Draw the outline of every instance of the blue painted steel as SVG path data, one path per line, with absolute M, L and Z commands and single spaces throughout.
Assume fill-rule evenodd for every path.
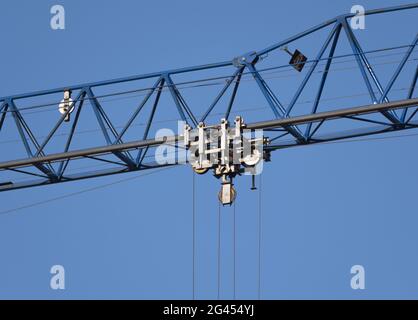
M 157 94 L 150 114 L 147 123 L 143 136 L 143 140 L 145 140 L 148 138 L 150 127 L 151 129 L 152 122 L 154 118 L 155 114 L 161 95 L 162 89 L 163 89 L 165 80 L 163 78 L 157 90 Z M 145 156 L 148 150 L 148 148 L 144 150 L 146 151 L 144 153 L 143 150 L 145 149 L 140 149 L 137 156 L 136 161 L 137 168 L 138 167 L 140 167 Z
M 120 143 L 123 136 L 132 124 L 148 101 L 157 88 L 157 87 L 161 86 L 160 87 L 164 85 L 164 80 L 165 79 L 160 77 L 156 82 L 152 88 L 153 89 L 150 89 L 148 93 L 139 106 L 134 112 L 133 114 L 117 137 L 115 141 L 115 143 Z
M 347 27 L 346 30 L 348 36 L 356 48 L 358 54 L 361 59 L 366 67 L 365 70 L 368 72 L 377 88 L 382 96 L 383 96 L 383 88 L 378 78 L 373 69 L 364 52 L 360 45 L 351 28 Z M 382 101 L 389 102 L 389 100 L 386 96 Z
M 164 76 L 164 78 L 168 86 L 170 92 L 175 103 L 182 120 L 188 124 L 191 124 L 185 115 L 184 110 L 188 114 L 189 118 L 193 123 L 196 127 L 198 123 L 195 117 L 188 106 L 173 82 L 169 74 L 168 74 Z
M 410 99 L 412 98 L 414 93 L 418 78 L 418 67 L 417 65 L 415 74 L 413 78 L 412 83 L 408 92 L 408 94 L 407 98 Z M 409 117 L 407 121 L 405 121 L 406 116 L 409 109 L 410 108 L 405 108 L 403 111 L 401 119 L 402 123 L 407 124 L 414 116 L 418 110 L 418 108 L 416 108 L 415 113 L 414 113 Z
M 28 158 L 34 159 L 45 154 L 45 148 L 63 123 L 66 114 L 62 115 L 42 143 L 40 145 L 26 122 L 18 106 L 20 100 L 62 93 L 67 90 L 79 93 L 75 101 L 75 114 L 68 137 L 65 142 L 63 153 L 69 152 L 84 102 L 89 99 L 107 146 L 122 144 L 125 134 L 139 116 L 144 107 L 155 93 L 151 112 L 146 122 L 142 139 L 147 140 L 159 104 L 162 90 L 167 88 L 176 107 L 180 118 L 194 128 L 200 123 L 180 92 L 179 83 L 173 82 L 173 75 L 190 74 L 206 70 L 220 71 L 233 69 L 232 75 L 224 77 L 226 81 L 199 121 L 204 123 L 232 85 L 232 92 L 224 111 L 225 118 L 229 119 L 243 75 L 248 74 L 252 76 L 276 119 L 289 118 L 294 107 L 305 89 L 320 61 L 326 61 L 311 110 L 312 115 L 317 112 L 332 63 L 335 58 L 334 54 L 341 35 L 341 30 L 344 29 L 358 66 L 373 103 L 389 101 L 388 97 L 394 85 L 418 43 L 417 35 L 385 88 L 381 84 L 360 44 L 349 26 L 348 21 L 355 14 L 345 14 L 326 21 L 298 34 L 259 51 L 252 51 L 229 61 L 177 69 L 103 81 L 16 95 L 0 98 L 0 133 L 4 128 L 6 113 L 11 113 L 20 138 L 25 148 Z M 314 60 L 306 62 L 310 67 L 287 107 L 282 104 L 277 94 L 272 90 L 256 65 L 263 57 L 284 46 L 326 28 L 330 28 L 330 32 Z M 277 131 L 278 136 L 271 138 L 275 143 L 268 148 L 272 150 L 297 145 L 322 142 L 415 128 L 418 124 L 412 121 L 418 111 L 418 107 L 403 108 L 400 119 L 395 111 L 381 111 L 390 123 L 357 116 L 345 117 L 350 120 L 372 123 L 384 127 L 369 131 L 357 132 L 340 132 L 333 136 L 321 135 L 321 127 L 326 121 L 320 121 L 313 127 L 314 123 L 308 123 L 303 133 L 298 125 L 291 125 Z M 118 166 L 118 168 L 96 172 L 87 172 L 77 175 L 66 174 L 67 168 L 71 160 L 58 161 L 59 167 L 56 172 L 51 163 L 38 163 L 34 165 L 40 174 L 11 167 L 6 170 L 43 178 L 41 180 L 22 183 L 6 187 L 0 187 L 0 191 L 76 180 L 158 167 L 156 163 L 143 163 L 150 146 L 137 148 L 136 158 L 132 156 L 133 149 L 120 151 L 113 153 L 121 162 L 90 155 L 84 157 L 94 161 L 100 161 Z M 144 89 L 145 96 L 119 133 L 99 102 L 99 97 L 93 93 L 93 89 L 147 79 L 156 81 L 152 87 Z M 418 8 L 418 3 L 405 5 L 366 11 L 366 16 Z M 417 66 L 408 95 L 409 100 L 413 97 L 418 75 Z M 291 138 L 293 142 L 282 142 L 282 137 Z M 376 96 L 373 85 L 380 92 L 380 98 Z M 415 109 L 407 119 L 408 109 Z M 329 50 L 327 58 L 322 57 Z
M 28 157 L 32 158 L 33 154 L 32 150 L 26 138 L 25 131 L 29 137 L 32 142 L 35 146 L 38 151 L 39 149 L 39 145 L 36 139 L 25 122 L 24 122 L 23 118 L 12 100 L 6 102 L 12 112 L 12 115 L 15 121 L 18 131 L 27 153 Z M 34 165 L 42 172 L 46 174 L 50 179 L 55 180 L 57 177 L 51 165 L 47 163 L 48 168 L 41 164 Z M 42 151 L 40 155 L 45 155 Z
M 317 56 L 315 60 L 311 66 L 309 71 L 305 77 L 303 81 L 296 92 L 285 113 L 286 118 L 290 113 L 301 94 L 303 90 L 308 82 L 311 76 L 315 70 L 318 64 L 324 53 L 328 47 L 337 30 L 341 29 L 341 25 L 340 23 L 336 23 L 331 31 Z
M 252 73 L 256 81 L 268 103 L 273 112 L 277 118 L 281 118 L 285 117 L 286 110 L 270 88 L 260 75 L 252 64 L 248 64 L 247 66 Z M 303 143 L 307 142 L 305 138 L 298 128 L 294 127 L 289 127 L 285 129 L 287 129 L 291 135 L 298 139 L 299 142 Z
M 239 69 L 239 72 L 236 78 L 236 80 L 231 97 L 224 117 L 227 120 L 229 120 L 229 116 L 238 90 L 240 83 L 243 71 L 244 71 L 245 67 L 243 67 Z
M 214 108 L 230 86 L 231 84 L 236 78 L 239 74 L 242 74 L 243 70 L 242 71 L 241 68 L 236 71 L 235 72 L 231 77 L 226 80 L 226 84 L 225 85 L 215 99 L 202 117 L 200 121 L 200 122 L 204 122 L 208 116 L 213 110 Z
M 108 145 L 112 144 L 111 138 L 108 133 L 107 127 L 112 128 L 112 132 L 117 139 L 117 135 L 118 136 L 113 126 L 110 122 L 100 104 L 92 92 L 91 88 L 87 88 L 86 91 L 89 98 L 92 104 L 95 115 Z M 135 164 L 130 156 L 126 156 L 126 155 L 120 152 L 116 152 L 115 155 L 129 166 L 132 168 L 135 168 Z
M 380 104 L 384 101 L 386 101 L 387 97 L 388 94 L 404 67 L 409 58 L 418 42 L 418 34 L 417 34 L 409 49 L 408 50 L 405 55 L 397 69 L 389 82 L 380 100 Z
M 7 109 L 8 111 L 8 106 L 7 104 L 3 102 L 0 108 L 0 112 L 1 116 L 0 117 L 0 131 L 1 131 L 5 120 Z
M 83 107 L 85 99 L 87 93 L 86 91 L 82 91 L 80 95 L 80 100 L 78 108 L 76 110 L 76 114 L 69 134 L 66 143 L 64 150 L 64 152 L 68 152 L 77 126 L 81 111 Z M 58 173 L 58 179 L 62 179 L 64 172 L 70 161 L 71 160 L 66 160 L 65 162 L 61 162 L 59 166 Z
M 71 110 L 71 108 L 67 108 L 69 109 L 63 114 L 62 114 L 60 119 L 59 120 L 47 136 L 43 143 L 39 147 L 36 152 L 35 157 L 41 155 L 44 149 L 53 136 L 65 120 L 66 117 L 70 114 Z M 84 91 L 83 91 L 79 93 L 77 97 L 74 101 L 74 106 L 78 103 L 80 99 L 85 93 Z
M 367 71 L 374 76 L 374 72 L 371 70 L 367 60 L 366 61 L 364 57 L 364 53 L 356 42 L 354 35 L 346 20 L 343 21 L 343 27 L 347 35 L 347 37 L 354 53 L 361 72 L 366 85 L 370 95 L 372 102 L 377 104 L 378 100 L 374 92 L 374 90 L 367 75 Z M 392 122 L 396 124 L 400 123 L 399 119 L 394 113 L 389 111 L 382 112 L 382 114 Z M 374 78 L 376 85 L 381 89 L 381 85 L 376 82 L 377 78 Z M 364 67 L 363 63 L 367 66 L 369 67 Z M 383 95 L 383 90 L 380 91 Z
M 311 113 L 313 114 L 317 111 L 322 94 L 325 84 L 327 78 L 329 73 L 330 68 L 335 51 L 339 38 L 340 32 L 341 34 L 342 24 L 340 23 L 334 34 L 334 38 L 328 57 L 321 80 L 317 94 L 315 98 L 314 105 L 313 105 Z M 305 133 L 305 137 L 309 140 L 311 136 L 311 133 L 312 123 L 308 123 Z M 319 125 L 312 134 L 312 135 L 319 129 Z

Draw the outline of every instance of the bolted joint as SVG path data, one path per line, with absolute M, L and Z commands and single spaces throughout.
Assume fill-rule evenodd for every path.
M 250 64 L 255 64 L 259 61 L 259 57 L 255 51 L 244 54 L 244 55 L 236 57 L 235 57 L 232 62 L 235 67 L 240 68 Z

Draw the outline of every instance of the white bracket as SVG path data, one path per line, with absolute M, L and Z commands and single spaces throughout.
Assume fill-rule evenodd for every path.
M 72 93 L 71 90 L 67 90 L 65 91 L 64 92 L 64 99 L 60 102 L 59 107 L 59 111 L 62 115 L 66 114 L 64 121 L 67 122 L 71 121 L 70 120 L 70 115 L 74 110 L 74 104 L 72 99 L 71 96 Z M 69 109 L 69 113 L 68 111 Z
M 245 129 L 245 123 L 241 117 L 236 117 L 235 122 L 235 127 L 231 128 L 227 119 L 222 119 L 220 125 L 207 126 L 203 123 L 199 123 L 197 129 L 192 129 L 189 125 L 185 125 L 184 130 L 184 145 L 189 151 L 189 161 L 194 171 L 199 174 L 203 174 L 212 168 L 217 178 L 222 178 L 222 188 L 219 194 L 219 198 L 222 204 L 230 204 L 235 200 L 236 193 L 233 187 L 232 180 L 235 176 L 244 172 L 251 172 L 253 175 L 255 166 L 262 161 L 264 156 L 263 147 L 267 141 L 263 136 L 254 138 L 251 135 L 251 131 Z

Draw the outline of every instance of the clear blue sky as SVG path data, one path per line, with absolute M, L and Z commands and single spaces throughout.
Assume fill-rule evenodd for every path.
M 264 167 L 262 195 L 262 226 L 261 297 L 266 299 L 311 298 L 418 298 L 418 214 L 415 201 L 418 188 L 418 172 L 414 169 L 418 160 L 417 137 L 398 139 L 340 144 L 290 149 L 274 153 L 272 162 Z M 353 4 L 362 4 L 368 9 L 409 3 L 409 1 L 297 1 L 265 1 L 80 1 L 59 1 L 66 8 L 66 31 L 54 31 L 49 28 L 50 8 L 56 1 L 16 1 L 1 1 L 0 31 L 2 42 L 0 96 L 212 62 L 228 60 L 242 53 L 263 48 L 330 18 L 349 11 Z M 192 297 L 192 207 L 191 203 L 192 173 L 190 167 L 180 166 L 173 169 L 97 191 L 0 216 L 0 298 L 69 298 L 188 299 Z M 217 298 L 217 195 L 219 184 L 210 174 L 197 179 L 196 297 L 202 299 Z M 251 192 L 249 177 L 237 180 L 237 299 L 257 299 L 258 252 L 257 248 L 258 192 Z M 357 32 L 366 50 L 408 44 L 416 33 L 417 25 L 412 15 L 394 14 L 392 20 L 371 18 L 364 34 Z M 117 176 L 86 181 L 4 193 L 0 193 L 0 211 L 9 209 L 118 180 L 125 177 Z M 221 298 L 232 298 L 232 208 L 222 208 Z M 329 97 L 365 92 L 365 87 L 360 84 L 346 86 L 343 73 L 323 95 Z M 54 291 L 49 288 L 50 268 L 56 264 L 64 265 L 66 272 L 66 291 Z M 366 291 L 353 291 L 350 286 L 350 267 L 359 264 L 366 268 Z M 6 144 L 0 147 L 1 158 L 14 158 L 15 147 Z M 309 54 L 321 39 L 311 38 L 300 47 Z M 254 106 L 253 97 L 243 91 L 243 108 Z M 293 90 L 290 81 L 281 85 L 280 90 L 288 97 Z M 400 55 L 383 58 L 379 62 L 400 60 Z M 339 102 L 341 107 L 356 104 L 353 99 Z M 396 87 L 401 89 L 411 77 L 407 75 Z M 379 70 L 384 80 L 392 67 Z M 340 47 L 340 54 L 349 52 Z M 118 113 L 112 113 L 117 123 Z

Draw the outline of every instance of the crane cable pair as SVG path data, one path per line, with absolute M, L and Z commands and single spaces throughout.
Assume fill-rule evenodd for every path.
M 196 180 L 196 173 L 192 170 L 192 296 L 194 301 L 196 298 Z M 257 294 L 257 298 L 261 300 L 261 279 L 262 237 L 262 174 L 259 175 L 258 198 L 258 261 Z M 221 300 L 221 251 L 222 247 L 221 236 L 222 216 L 221 203 L 218 202 L 218 219 L 217 258 L 217 299 Z M 233 299 L 236 300 L 236 238 L 236 201 L 232 204 L 233 212 L 233 230 L 232 232 L 233 242 Z

